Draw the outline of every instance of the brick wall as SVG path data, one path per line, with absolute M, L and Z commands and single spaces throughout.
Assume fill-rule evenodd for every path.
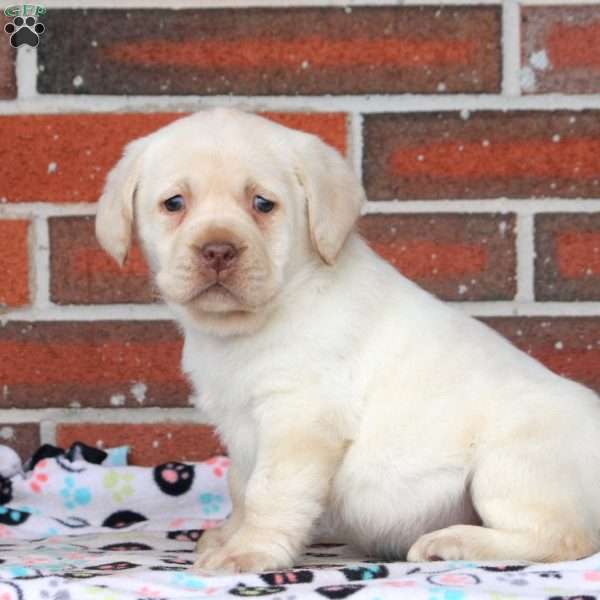
M 46 31 L 38 48 L 10 50 L 5 36 L 0 42 L 0 312 L 0 443 L 10 443 L 26 455 L 40 440 L 67 444 L 76 439 L 103 445 L 132 443 L 136 463 L 147 464 L 168 458 L 200 459 L 216 452 L 219 445 L 190 404 L 190 389 L 177 370 L 182 341 L 150 284 L 142 255 L 135 251 L 123 272 L 100 250 L 93 236 L 94 205 L 106 174 L 126 142 L 191 111 L 214 105 L 242 106 L 320 136 L 346 154 L 361 177 L 371 200 L 359 227 L 377 252 L 433 293 L 485 321 L 552 368 L 600 390 L 600 1 L 564 2 L 471 0 L 406 2 L 404 7 L 381 0 L 341 3 L 316 0 L 282 8 L 277 1 L 254 0 L 254 8 L 233 9 L 236 0 L 177 0 L 170 9 L 156 9 L 157 2 L 101 0 L 75 3 L 47 1 Z

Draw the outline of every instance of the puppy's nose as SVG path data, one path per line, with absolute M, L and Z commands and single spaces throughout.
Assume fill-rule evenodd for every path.
M 231 267 L 235 261 L 238 255 L 238 250 L 233 244 L 226 242 L 214 242 L 205 244 L 201 249 L 201 255 L 206 265 L 217 273 Z

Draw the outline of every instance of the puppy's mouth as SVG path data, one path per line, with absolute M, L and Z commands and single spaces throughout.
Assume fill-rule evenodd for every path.
M 228 312 L 232 310 L 241 310 L 244 305 L 237 294 L 232 291 L 229 287 L 220 280 L 217 280 L 204 286 L 193 294 L 185 304 L 188 308 L 204 310 L 211 312 Z
M 163 271 L 158 274 L 157 279 L 158 286 L 163 296 L 167 299 L 178 304 L 185 305 L 189 305 L 198 301 L 204 298 L 218 299 L 219 297 L 230 300 L 237 299 L 237 294 L 232 291 L 231 287 L 224 282 L 218 275 L 212 277 L 207 281 L 191 281 L 192 277 L 186 277 L 181 280 L 177 277 L 173 277 L 169 272 Z
M 192 289 L 188 291 L 187 298 L 183 299 L 183 303 L 191 302 L 203 296 L 211 294 L 228 294 L 233 296 L 235 295 L 231 290 L 224 282 L 218 275 L 216 279 L 198 284 Z
M 198 298 L 204 295 L 210 294 L 223 295 L 229 296 L 236 297 L 234 293 L 220 280 L 216 280 L 206 286 L 195 295 L 191 300 Z

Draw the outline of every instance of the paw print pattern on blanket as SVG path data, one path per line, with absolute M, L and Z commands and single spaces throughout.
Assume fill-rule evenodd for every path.
M 44 600 L 71 600 L 71 596 L 69 591 L 65 588 L 61 588 L 61 584 L 60 580 L 56 579 L 52 579 L 48 581 L 48 589 L 43 589 L 40 593 L 40 597 Z
M 70 475 L 65 477 L 64 482 L 64 486 L 61 490 L 60 493 L 63 498 L 63 502 L 66 508 L 70 510 L 74 510 L 79 506 L 83 506 L 89 504 L 92 498 L 90 490 L 84 487 L 76 487 L 76 482 L 73 476 Z
M 193 467 L 182 463 L 171 462 L 157 466 L 154 470 L 154 480 L 162 492 L 168 495 L 175 496 L 179 496 L 184 494 L 190 490 L 193 484 L 195 472 Z
M 44 486 L 48 483 L 49 478 L 46 470 L 49 464 L 47 459 L 46 459 L 39 462 L 36 466 L 33 472 L 30 480 L 29 485 L 32 491 L 38 494 L 41 494 Z
M 498 581 L 510 584 L 516 586 L 525 586 L 529 585 L 528 579 L 518 574 L 514 573 L 507 573 L 497 577 Z
M 273 572 L 260 574 L 260 578 L 268 584 L 271 585 L 283 585 L 309 583 L 313 581 L 314 576 L 311 570 L 305 569 L 292 569 L 287 571 Z
M 109 470 L 104 477 L 103 483 L 106 488 L 112 491 L 112 495 L 115 502 L 122 503 L 129 497 L 134 494 L 134 488 L 132 484 L 134 477 L 132 473 L 121 473 L 116 470 Z
M 350 596 L 364 588 L 364 585 L 358 584 L 348 584 L 346 585 L 333 585 L 318 587 L 315 591 L 319 594 L 331 600 L 342 600 Z
M 600 582 L 600 570 L 593 570 L 591 571 L 587 571 L 583 574 L 585 580 L 595 582 Z
M 377 564 L 378 565 L 360 566 L 362 565 L 351 566 L 341 569 L 341 571 L 349 581 L 355 581 L 385 578 L 389 577 L 389 572 L 385 565 Z
M 230 459 L 226 457 L 222 456 L 217 456 L 209 459 L 204 462 L 212 468 L 213 474 L 218 477 L 223 477 L 227 470 L 230 464 Z
M 201 509 L 203 514 L 209 516 L 212 514 L 218 513 L 221 509 L 221 506 L 224 501 L 224 497 L 222 495 L 209 493 L 207 492 L 199 495 L 199 501 L 201 505 Z
M 248 598 L 252 598 L 271 595 L 281 593 L 287 589 L 283 586 L 248 586 L 244 584 L 239 584 L 234 588 L 230 589 L 229 592 L 231 595 Z
M 466 594 L 461 590 L 450 589 L 446 590 L 436 590 L 432 591 L 431 595 L 428 600 L 464 600 Z
M 85 590 L 88 594 L 87 598 L 98 600 L 118 600 L 123 597 L 120 593 L 111 591 L 102 586 L 90 586 Z
M 202 578 L 182 572 L 178 572 L 173 575 L 172 583 L 177 586 L 192 590 L 200 590 L 206 588 L 206 584 Z

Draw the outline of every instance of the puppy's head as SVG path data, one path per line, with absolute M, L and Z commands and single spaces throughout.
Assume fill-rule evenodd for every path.
M 215 109 L 184 118 L 128 145 L 123 157 L 110 173 L 98 207 L 95 231 L 102 246 L 121 264 L 125 261 L 135 228 L 164 299 L 186 323 L 223 335 L 247 332 L 262 324 L 286 286 L 301 269 L 334 264 L 358 216 L 365 193 L 341 155 L 314 136 L 292 130 L 255 115 L 232 110 Z

